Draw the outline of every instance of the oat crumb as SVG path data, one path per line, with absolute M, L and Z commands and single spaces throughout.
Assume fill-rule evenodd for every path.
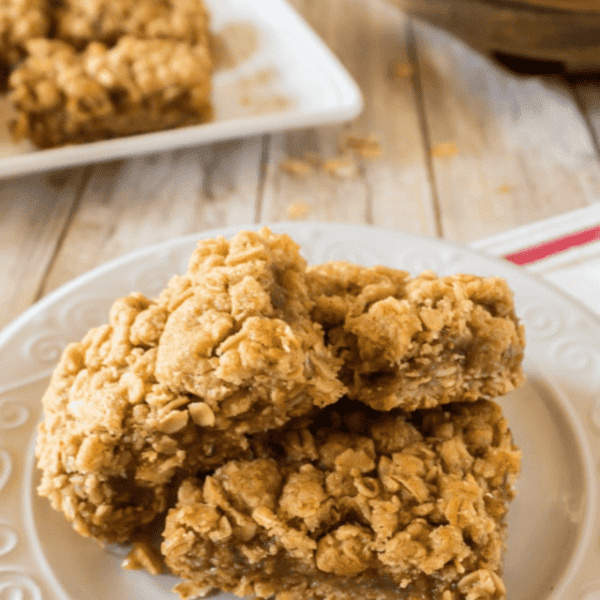
M 453 156 L 458 153 L 458 149 L 456 143 L 452 142 L 448 142 L 444 143 L 435 144 L 432 148 L 431 153 L 433 157 L 441 158 L 445 158 Z
M 322 167 L 322 171 L 334 177 L 342 179 L 352 179 L 359 175 L 359 169 L 357 164 L 353 160 L 348 157 L 340 156 L 323 162 Z
M 306 152 L 303 157 L 303 161 L 304 160 L 315 168 L 321 168 L 323 163 L 323 159 L 318 152 Z
M 300 219 L 306 216 L 310 210 L 310 206 L 303 202 L 294 202 L 289 204 L 287 208 L 287 217 L 290 219 Z
M 363 158 L 372 159 L 379 157 L 382 153 L 381 145 L 378 139 L 373 135 L 369 135 L 362 137 L 354 135 L 349 135 L 344 139 L 342 146 L 345 149 L 351 150 Z
M 498 193 L 505 194 L 511 193 L 513 189 L 513 188 L 511 185 L 507 184 L 502 184 L 498 189 Z
M 393 71 L 393 75 L 398 78 L 407 78 L 411 77 L 414 71 L 413 66 L 409 63 L 400 62 L 395 65 Z
M 136 541 L 128 555 L 123 561 L 121 565 L 123 569 L 132 570 L 137 570 L 144 569 L 152 575 L 157 575 L 163 573 L 163 567 L 162 558 L 160 552 L 152 546 L 147 541 Z
M 306 177 L 312 170 L 312 166 L 307 160 L 294 158 L 287 158 L 281 162 L 279 166 L 280 170 L 289 175 L 299 178 Z

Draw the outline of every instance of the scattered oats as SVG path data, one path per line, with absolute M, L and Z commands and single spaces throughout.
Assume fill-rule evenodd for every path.
M 276 74 L 272 69 L 263 69 L 247 77 L 240 78 L 238 86 L 241 88 L 249 88 L 253 89 L 259 87 L 263 87 L 274 81 Z
M 393 71 L 393 75 L 398 78 L 408 78 L 412 76 L 414 69 L 411 64 L 407 63 L 400 62 L 394 67 Z
M 241 105 L 246 107 L 255 115 L 265 114 L 273 112 L 278 112 L 287 109 L 293 104 L 290 99 L 277 93 L 276 88 L 275 90 L 278 77 L 276 71 L 269 69 L 263 69 L 255 73 L 248 77 L 241 78 L 238 83 L 239 94 L 238 100 Z
M 267 85 L 276 78 L 276 72 L 272 69 L 262 69 L 255 74 L 255 78 L 256 84 L 261 85 Z
M 432 147 L 431 154 L 433 157 L 444 158 L 451 157 L 458 153 L 458 149 L 456 143 L 452 142 L 442 143 L 436 144 Z
M 302 159 L 292 158 L 287 158 L 281 162 L 279 166 L 280 170 L 291 176 L 299 178 L 307 176 L 312 170 L 312 165 L 307 161 Z
M 334 177 L 342 179 L 352 179 L 359 175 L 359 169 L 357 164 L 353 160 L 348 157 L 337 157 L 323 162 L 322 167 L 322 171 Z
M 210 41 L 211 57 L 212 55 L 215 70 L 224 69 L 233 69 L 250 58 L 256 51 L 258 47 L 258 38 L 256 28 L 249 23 L 241 22 L 234 22 L 229 24 L 217 32 L 211 32 Z
M 323 162 L 321 155 L 315 152 L 306 152 L 303 158 L 315 168 L 320 168 Z
M 254 115 L 266 114 L 276 112 L 280 112 L 289 108 L 292 104 L 288 99 L 283 96 L 257 93 L 250 93 L 248 94 L 241 94 L 239 97 L 239 103 L 243 106 L 247 107 Z
M 310 210 L 310 206 L 303 202 L 295 202 L 288 205 L 287 210 L 287 217 L 290 219 L 300 219 L 306 216 Z
M 364 137 L 361 137 L 353 135 L 349 135 L 344 139 L 342 146 L 344 149 L 348 149 L 354 152 L 363 158 L 372 159 L 379 157 L 382 153 L 381 145 L 378 139 L 372 135 L 368 135 Z

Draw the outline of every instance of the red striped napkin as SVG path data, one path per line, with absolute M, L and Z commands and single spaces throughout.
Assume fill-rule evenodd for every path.
M 472 243 L 474 248 L 523 266 L 545 278 L 586 304 L 600 316 L 600 205 L 593 206 L 578 210 L 509 231 L 502 234 Z

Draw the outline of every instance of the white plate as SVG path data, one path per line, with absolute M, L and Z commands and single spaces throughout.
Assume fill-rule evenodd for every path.
M 235 61 L 233 68 L 216 70 L 213 80 L 214 120 L 209 123 L 170 130 L 45 150 L 36 150 L 28 143 L 12 144 L 8 130 L 12 110 L 6 98 L 0 99 L 0 178 L 56 168 L 136 155 L 281 130 L 346 121 L 358 115 L 364 106 L 360 90 L 340 62 L 301 17 L 283 0 L 261 0 L 255 3 L 244 0 L 204 0 L 211 17 L 211 30 L 217 34 L 226 31 L 238 31 L 240 43 L 253 48 L 243 60 Z
M 271 227 L 277 232 L 289 232 L 301 245 L 309 263 L 341 258 L 365 265 L 383 264 L 416 272 L 430 268 L 441 274 L 464 272 L 505 277 L 515 292 L 518 312 L 527 326 L 526 385 L 501 401 L 524 457 L 518 495 L 509 514 L 509 537 L 504 569 L 510 600 L 598 600 L 600 596 L 600 517 L 597 507 L 600 458 L 600 323 L 581 306 L 519 268 L 442 241 L 362 226 L 282 223 Z M 80 538 L 46 500 L 37 498 L 34 490 L 37 480 L 33 451 L 36 424 L 41 415 L 40 398 L 50 372 L 66 343 L 79 338 L 92 326 L 105 322 L 111 301 L 136 289 L 152 296 L 164 286 L 172 274 L 185 270 L 188 257 L 199 238 L 222 234 L 229 237 L 241 228 L 236 227 L 180 238 L 130 254 L 82 276 L 42 300 L 0 333 L 0 598 L 80 600 L 173 600 L 171 576 L 152 577 L 144 573 L 120 571 L 120 549 L 103 550 L 90 540 Z

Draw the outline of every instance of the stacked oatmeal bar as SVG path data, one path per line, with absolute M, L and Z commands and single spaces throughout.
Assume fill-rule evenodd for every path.
M 291 238 L 264 230 L 239 233 L 229 242 L 222 238 L 200 241 L 185 275 L 176 277 L 155 301 L 136 293 L 113 304 L 109 322 L 67 349 L 44 397 L 45 422 L 40 426 L 37 454 L 42 476 L 39 492 L 67 517 L 79 533 L 103 541 L 133 541 L 156 518 L 164 515 L 161 551 L 167 566 L 183 580 L 176 588 L 183 599 L 204 596 L 214 589 L 276 600 L 363 598 L 367 599 L 500 600 L 506 596 L 501 576 L 506 514 L 521 460 L 499 406 L 490 399 L 521 385 L 524 335 L 514 311 L 511 292 L 502 280 L 463 275 L 439 278 L 428 272 L 414 279 L 400 270 L 335 263 L 308 268 Z M 137 540 L 129 563 L 156 566 L 155 550 Z
M 201 0 L 62 0 L 58 3 L 51 0 L 0 0 L 0 57 L 11 71 L 8 81 L 12 103 L 18 114 L 11 128 L 16 140 L 27 138 L 41 148 L 84 142 L 195 124 L 210 120 L 212 113 L 210 101 L 212 64 L 209 48 L 208 16 Z

